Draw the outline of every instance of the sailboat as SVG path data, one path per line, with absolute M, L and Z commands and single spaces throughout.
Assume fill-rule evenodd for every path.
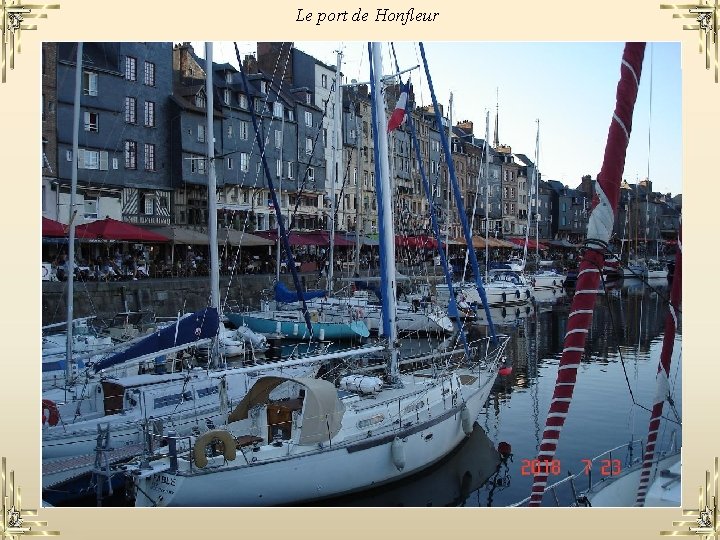
M 282 377 L 261 377 L 227 419 L 227 426 L 195 439 L 189 451 L 179 450 L 173 441 L 168 455 L 152 460 L 147 469 L 137 466 L 128 470 L 136 486 L 136 506 L 239 506 L 286 504 L 320 499 L 388 483 L 423 469 L 445 457 L 469 435 L 490 391 L 508 340 L 499 340 L 493 349 L 488 343 L 467 345 L 454 350 L 401 359 L 396 343 L 395 312 L 394 237 L 389 188 L 386 125 L 381 89 L 382 71 L 380 44 L 371 44 L 371 77 L 373 85 L 373 125 L 380 206 L 384 331 L 389 343 L 381 350 L 388 364 L 384 376 L 360 373 L 343 376 L 337 385 L 326 380 Z M 299 398 L 281 401 L 272 400 L 269 392 L 288 381 L 303 388 Z M 402 373 L 400 363 L 422 364 L 422 368 Z M 440 112 L 432 93 L 437 117 Z
M 535 258 L 537 265 L 536 271 L 526 274 L 535 291 L 542 290 L 560 290 L 564 287 L 566 276 L 553 269 L 541 269 L 539 249 L 540 249 L 539 234 L 540 210 L 539 175 L 538 171 L 539 161 L 539 120 L 537 120 L 538 128 L 537 126 L 535 157 L 535 163 L 533 169 L 533 177 L 530 189 L 530 197 L 527 199 L 534 204 L 534 212 L 528 212 L 527 224 L 523 256 L 523 262 L 527 257 L 528 242 L 531 225 L 531 220 L 534 213 L 535 221 Z

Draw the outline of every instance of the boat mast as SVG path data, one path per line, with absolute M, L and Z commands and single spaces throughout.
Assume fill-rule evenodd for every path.
M 358 276 L 360 275 L 360 258 L 361 242 L 360 237 L 361 231 L 364 231 L 362 209 L 363 196 L 361 170 L 361 147 L 360 114 L 359 116 L 360 109 L 358 101 L 358 106 L 355 124 L 356 124 L 356 224 L 355 228 L 356 236 L 355 265 L 355 271 Z M 355 95 L 357 100 L 358 92 L 358 87 L 355 87 Z
M 212 78 L 213 64 L 213 47 L 211 42 L 206 42 L 206 90 L 207 120 L 207 133 L 206 137 L 207 143 L 208 177 L 208 215 L 210 271 L 211 306 L 220 312 L 219 265 L 217 234 L 217 195 L 215 163 L 214 132 L 213 120 L 214 112 L 214 95 Z
M 449 250 L 450 228 L 451 221 L 450 208 L 451 192 L 450 177 L 448 173 L 448 179 L 446 189 L 447 189 L 446 208 L 446 226 L 445 251 L 446 259 L 449 259 Z M 449 102 L 448 117 L 449 119 L 448 136 L 451 141 L 452 135 L 452 117 L 453 97 L 453 93 L 450 92 Z M 451 155 L 448 155 L 448 161 L 451 161 Z M 443 129 L 441 125 L 439 129 Z M 472 249 L 471 245 L 468 249 Z M 451 146 L 451 152 L 452 150 L 452 144 Z
M 76 210 L 75 201 L 77 186 L 79 147 L 80 98 L 81 94 L 82 74 L 83 42 L 79 42 L 77 48 L 75 79 L 75 87 L 73 117 L 73 127 L 71 183 L 69 222 L 68 251 L 68 259 L 66 263 L 67 294 L 66 367 L 65 365 L 66 383 L 70 380 L 72 372 L 73 342 L 74 290 L 75 227 Z
M 335 229 L 336 230 L 335 218 L 336 210 L 336 186 L 339 182 L 340 167 L 338 163 L 337 155 L 339 146 L 341 149 L 341 135 L 340 131 L 341 125 L 340 119 L 342 109 L 340 84 L 342 52 L 338 50 L 336 64 L 334 103 L 333 108 L 333 132 L 332 155 L 332 165 L 334 174 L 331 174 L 331 201 L 330 224 L 329 253 L 329 267 L 327 277 L 327 290 L 330 295 L 333 291 Z
M 489 262 L 489 216 L 490 212 L 489 197 L 490 186 L 489 177 L 489 110 L 486 110 L 486 117 L 485 148 L 485 173 L 484 171 L 485 179 L 485 276 L 488 276 Z
M 284 136 L 284 128 L 285 118 L 284 110 L 283 108 L 281 123 L 281 137 L 279 157 L 280 163 L 279 190 L 278 188 L 279 193 L 280 215 L 282 220 L 282 191 L 283 169 L 283 158 Z M 276 227 L 277 232 L 276 255 L 276 281 L 280 282 L 281 254 L 281 248 L 280 227 L 279 220 Z
M 390 355 L 388 370 L 388 375 L 391 381 L 397 381 L 399 372 L 398 367 L 396 316 L 396 288 L 395 245 L 392 206 L 389 176 L 389 166 L 387 132 L 387 121 L 382 90 L 382 63 L 380 43 L 372 42 L 370 46 L 372 71 L 373 123 L 376 144 L 374 144 L 376 177 L 379 205 L 379 223 L 381 258 L 382 304 L 383 334 L 387 336 Z
M 539 270 L 540 257 L 539 252 L 539 223 L 540 219 L 539 200 L 539 119 L 537 119 L 536 147 L 535 152 L 534 180 L 535 202 L 534 208 L 535 210 L 535 225 L 536 223 L 535 231 L 536 249 L 535 247 L 536 255 L 536 259 L 538 267 L 536 270 Z

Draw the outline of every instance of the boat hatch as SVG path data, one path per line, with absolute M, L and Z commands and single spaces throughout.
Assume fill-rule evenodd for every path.
M 268 441 L 279 439 L 288 440 L 292 437 L 293 420 L 302 409 L 303 405 L 303 397 L 267 403 Z

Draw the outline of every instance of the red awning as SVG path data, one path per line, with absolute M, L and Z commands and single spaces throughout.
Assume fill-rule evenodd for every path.
M 547 245 L 540 243 L 536 243 L 536 241 L 532 239 L 528 239 L 528 249 L 535 249 L 539 244 L 539 249 L 548 249 Z M 505 239 L 521 247 L 523 247 L 525 243 L 525 238 L 507 238 Z
M 76 227 L 76 237 L 79 239 L 91 239 L 145 242 L 169 242 L 170 240 L 164 236 L 131 224 L 115 220 L 111 218 L 107 218 L 99 220 Z
M 42 220 L 42 237 L 63 237 L 67 236 L 66 226 L 59 222 L 43 217 Z
M 420 236 L 395 236 L 395 242 L 397 246 L 401 246 L 432 249 L 436 248 L 438 244 L 434 237 L 422 235 Z

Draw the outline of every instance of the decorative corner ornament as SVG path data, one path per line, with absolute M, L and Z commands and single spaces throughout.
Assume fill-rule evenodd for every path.
M 0 79 L 2 83 L 6 83 L 7 66 L 9 62 L 10 69 L 14 69 L 16 48 L 18 54 L 21 53 L 21 38 L 23 30 L 36 30 L 38 25 L 30 24 L 24 24 L 25 19 L 33 19 L 48 18 L 44 10 L 53 9 L 59 9 L 59 4 L 23 4 L 18 0 L 0 0 L 0 68 L 1 74 Z
M 718 510 L 717 506 L 719 498 L 719 484 L 718 480 L 719 464 L 720 459 L 716 456 L 714 464 L 715 465 L 713 486 L 711 495 L 710 475 L 710 471 L 706 471 L 706 476 L 705 487 L 699 487 L 699 499 L 698 510 L 682 510 L 683 517 L 691 519 L 673 522 L 673 527 L 687 527 L 687 530 L 660 531 L 660 535 L 667 536 L 701 536 L 707 539 L 712 539 L 717 540 L 720 536 L 720 524 L 718 521 Z
M 48 523 L 44 521 L 26 520 L 28 518 L 37 516 L 37 510 L 22 510 L 21 503 L 21 488 L 15 486 L 14 471 L 10 471 L 9 482 L 6 473 L 6 458 L 2 456 L 1 476 L 0 480 L 2 484 L 1 489 L 0 510 L 2 514 L 0 521 L 0 540 L 18 540 L 18 536 L 58 536 L 60 531 L 38 530 L 31 530 L 35 527 L 46 527 Z
M 695 19 L 698 24 L 683 24 L 683 30 L 697 30 L 699 41 L 699 53 L 705 54 L 706 62 L 706 70 L 710 70 L 711 60 L 711 52 L 710 54 L 711 42 L 714 44 L 714 61 L 715 83 L 719 82 L 718 63 L 719 52 L 718 37 L 718 30 L 720 6 L 718 4 L 718 0 L 701 0 L 702 3 L 696 4 L 661 4 L 659 9 L 672 9 L 677 12 L 673 14 L 673 18 L 688 19 Z M 686 10 L 689 13 L 679 13 Z

